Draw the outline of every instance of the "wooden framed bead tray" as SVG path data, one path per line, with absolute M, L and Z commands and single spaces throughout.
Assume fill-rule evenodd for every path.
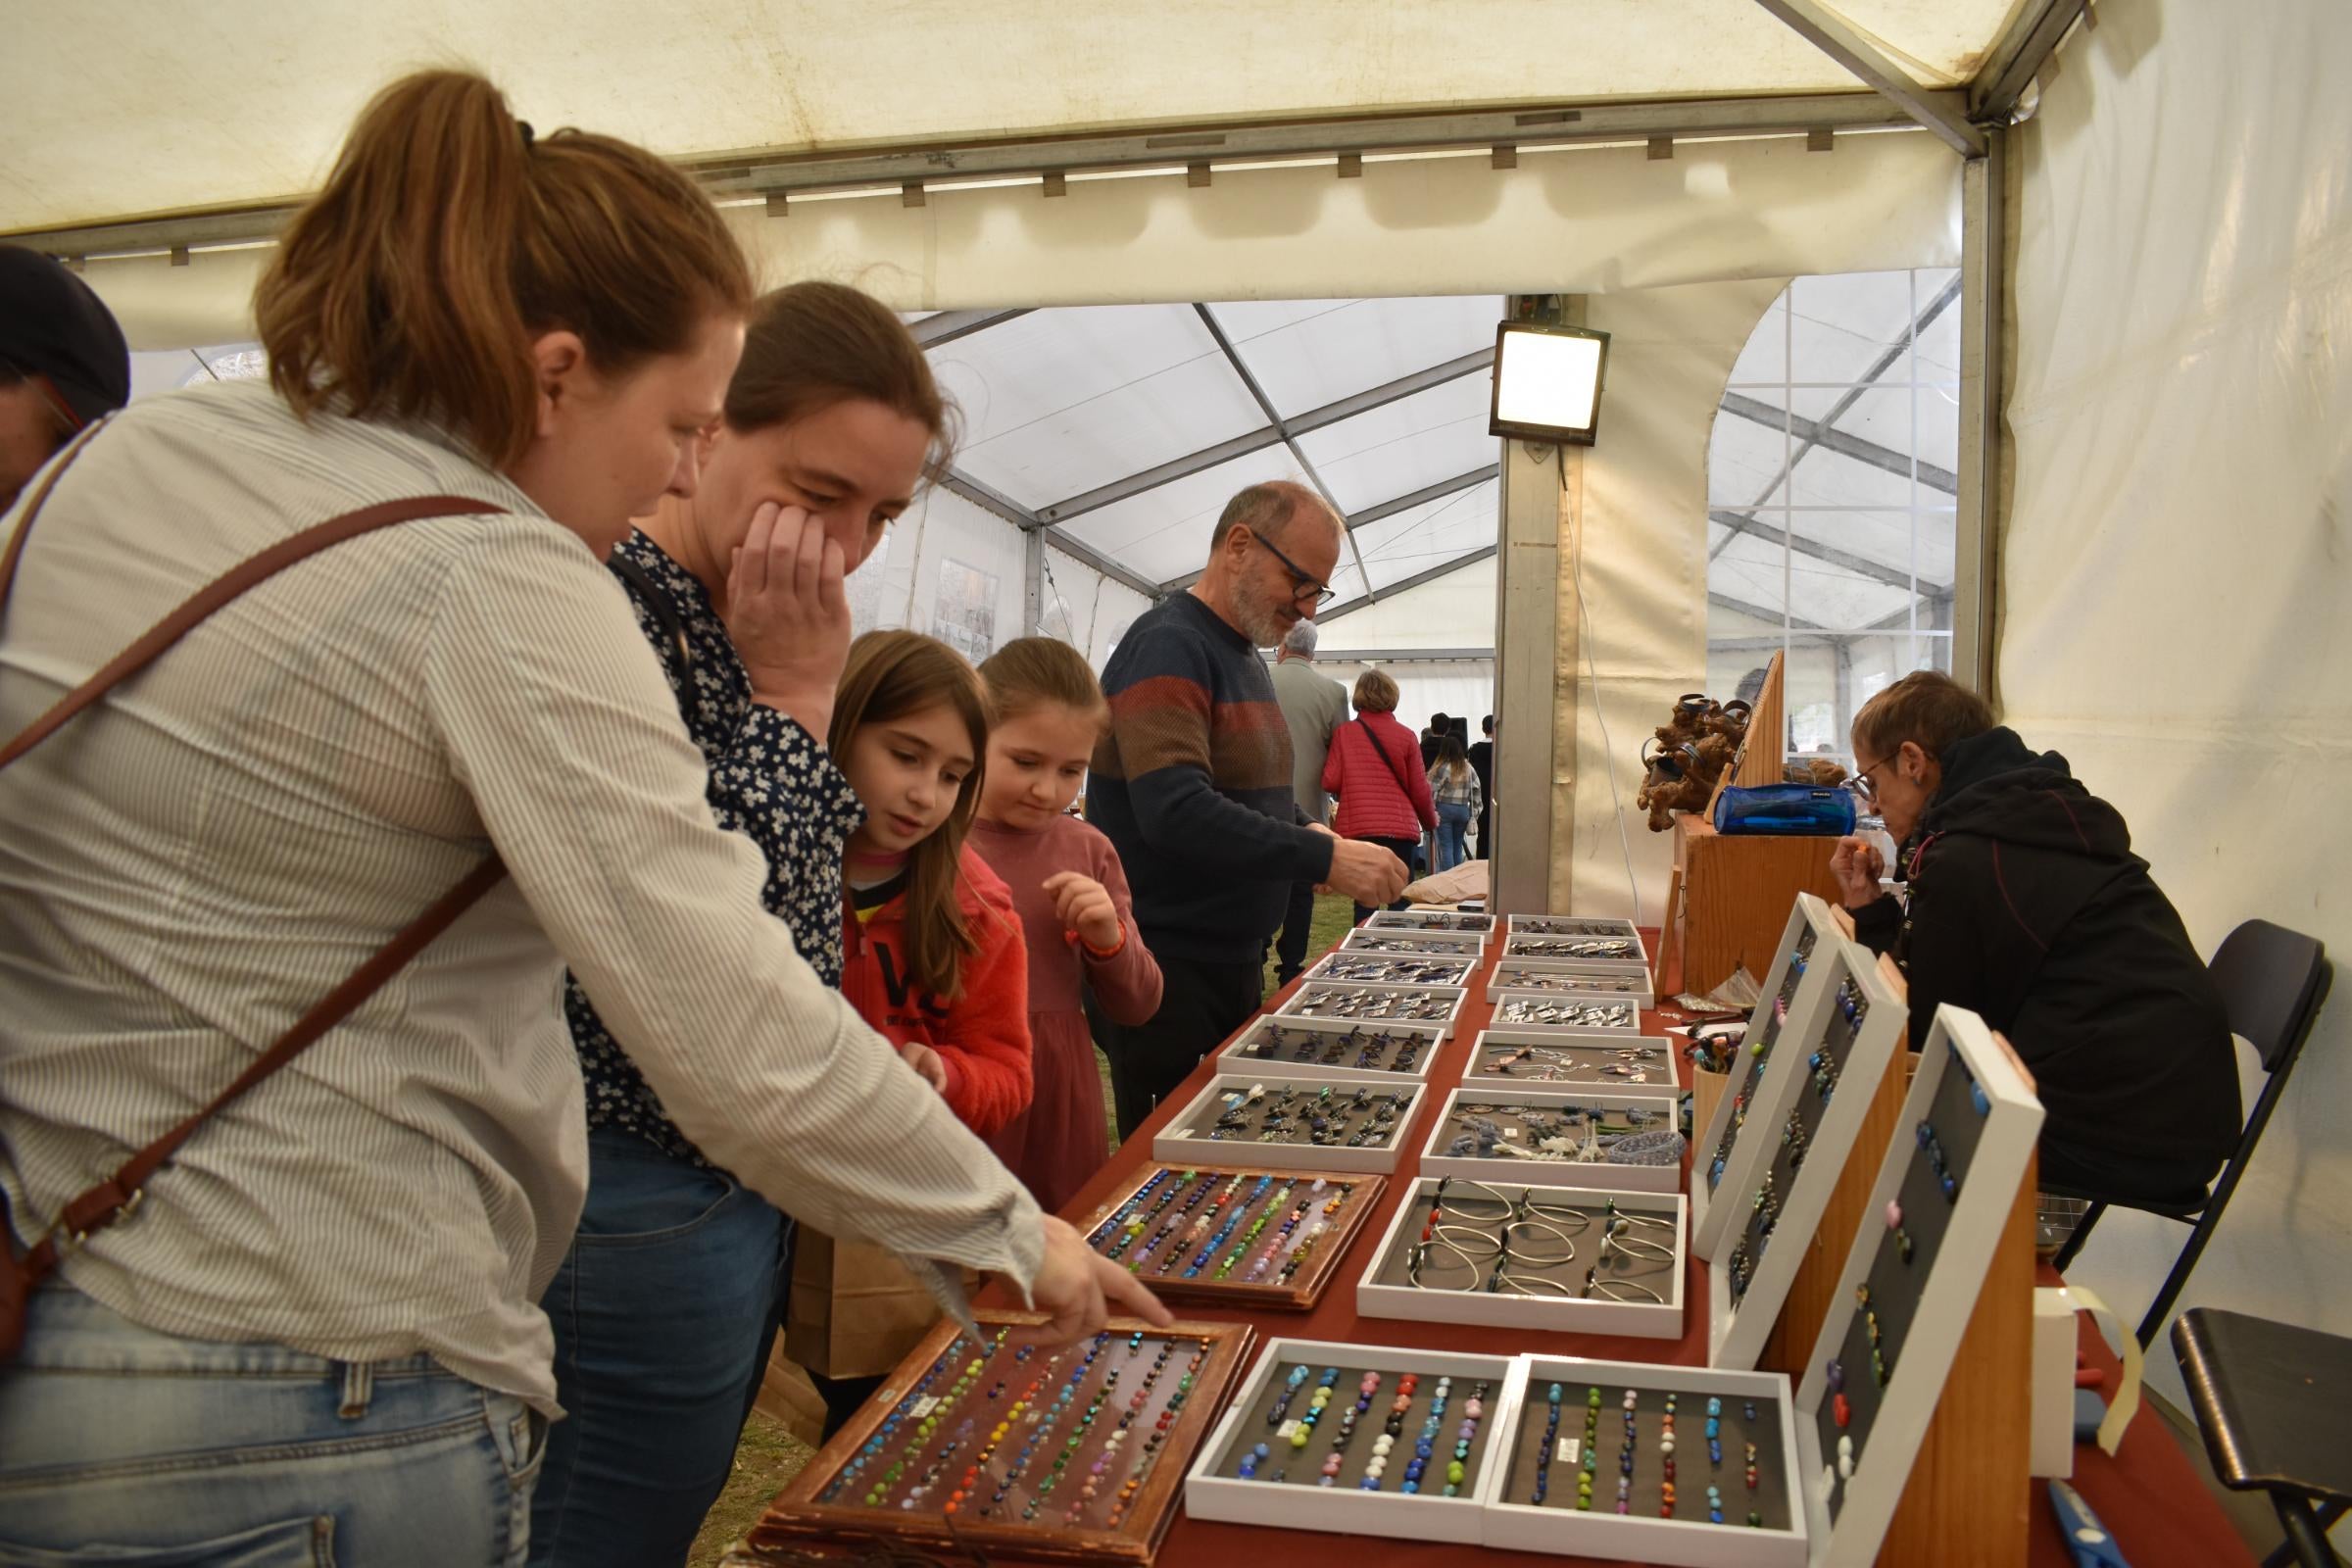
M 1683 1333 L 1687 1250 L 1685 1200 L 1678 1194 L 1598 1191 L 1577 1186 L 1422 1176 L 1416 1178 L 1357 1281 L 1356 1305 L 1359 1316 L 1671 1339 Z
M 1828 904 L 1811 894 L 1799 894 L 1751 1016 L 1742 1051 L 1736 1054 L 1707 1127 L 1696 1135 L 1690 1186 L 1693 1250 L 1700 1258 L 1714 1261 L 1736 1220 L 1738 1203 L 1716 1203 L 1718 1193 L 1752 1195 L 1770 1147 L 1777 1147 L 1776 1111 L 1783 1114 L 1796 1081 L 1803 1052 L 1775 1053 L 1774 1046 L 1785 1033 L 1807 1037 L 1829 991 L 1828 966 L 1812 960 L 1836 951 L 1843 936 Z
M 1883 1075 L 1890 1069 L 1907 1024 L 1905 1002 L 1881 974 L 1876 956 L 1857 944 L 1843 939 L 1814 952 L 1812 966 L 1824 971 L 1829 1004 L 1814 1009 L 1811 1030 L 1803 1036 L 1784 1033 L 1782 1050 L 1800 1065 L 1784 1106 L 1766 1109 L 1761 1101 L 1751 1114 L 1778 1117 L 1778 1146 L 1769 1144 L 1753 1195 L 1743 1202 L 1738 1190 L 1717 1188 L 1717 1200 L 1733 1213 L 1727 1247 L 1709 1272 L 1709 1365 L 1741 1369 L 1755 1367 L 1850 1157 Z
M 980 1312 L 978 1341 L 952 1320 L 941 1324 L 772 1504 L 750 1536 L 754 1547 L 778 1547 L 808 1536 L 1061 1561 L 1149 1562 L 1173 1516 L 1183 1476 L 1240 1372 L 1254 1333 L 1245 1325 L 1183 1321 L 1166 1330 L 1116 1318 L 1102 1335 L 1056 1350 L 1028 1346 L 1020 1332 L 1042 1321 L 1036 1314 Z
M 1483 947 L 1492 942 L 1495 925 L 1494 915 L 1447 909 L 1376 910 L 1364 923 L 1363 928 L 1378 931 L 1475 934 Z
M 1468 993 L 1465 987 L 1348 983 L 1310 979 L 1302 980 L 1274 1012 L 1277 1018 L 1298 1019 L 1312 1018 L 1348 1024 L 1430 1023 L 1441 1026 L 1444 1038 L 1450 1039 Z
M 1563 1000 L 1630 1003 L 1642 1009 L 1654 1006 L 1655 999 L 1646 973 L 1629 968 L 1611 972 L 1519 958 L 1506 954 L 1488 973 L 1486 1000 L 1496 1004 L 1512 994 L 1527 993 Z
M 1420 1080 L 1353 1083 L 1271 1073 L 1252 1075 L 1220 1073 L 1154 1136 L 1152 1154 L 1159 1162 L 1181 1166 L 1199 1159 L 1244 1160 L 1269 1168 L 1328 1172 L 1388 1172 L 1395 1169 L 1425 1086 Z
M 1459 954 L 1472 958 L 1482 957 L 1488 943 L 1485 932 L 1423 929 L 1409 930 L 1385 929 L 1368 925 L 1351 929 L 1341 942 L 1339 951 L 1401 954 Z
M 1472 1084 L 1452 1091 L 1435 1113 L 1419 1165 L 1419 1175 L 1492 1181 L 1574 1181 L 1584 1186 L 1614 1191 L 1674 1192 L 1681 1190 L 1686 1140 L 1677 1128 L 1680 1096 L 1671 1086 L 1649 1089 L 1535 1090 Z
M 1224 1303 L 1240 1308 L 1309 1309 L 1316 1303 L 1385 1188 L 1385 1178 L 1374 1175 L 1264 1171 L 1231 1166 L 1162 1167 L 1098 1209 L 1081 1228 L 1095 1251 L 1128 1268 L 1165 1299 Z
M 1806 1523 L 1793 1457 L 1797 1449 L 1789 1383 L 1782 1374 L 1711 1370 L 1527 1354 L 1516 1358 L 1504 1401 L 1506 1429 L 1501 1481 L 1486 1514 L 1484 1544 L 1627 1562 L 1683 1565 L 1687 1568 L 1803 1568 L 1808 1553 Z
M 1478 953 L 1462 953 L 1454 955 L 1409 954 L 1379 954 L 1344 950 L 1335 951 L 1306 969 L 1306 980 L 1417 987 L 1466 987 L 1483 960 Z
M 1495 1029 L 1576 1035 L 1639 1035 L 1641 1027 L 1640 1006 L 1633 999 L 1592 999 L 1539 992 L 1510 992 L 1494 1001 L 1491 1020 Z
M 1520 1085 L 1622 1087 L 1671 1089 L 1677 1085 L 1672 1043 L 1662 1037 L 1603 1033 L 1579 1036 L 1560 1031 L 1491 1028 L 1477 1035 L 1463 1078 L 1466 1085 L 1507 1081 Z
M 1399 1024 L 1361 1024 L 1318 1018 L 1261 1017 L 1248 1026 L 1220 1051 L 1220 1069 L 1235 1072 L 1272 1070 L 1292 1077 L 1312 1077 L 1350 1082 L 1379 1082 L 1401 1078 L 1427 1079 L 1445 1036 L 1439 1023 Z
M 1269 1342 L 1227 1413 L 1199 1453 L 1185 1486 L 1185 1507 L 1195 1518 L 1475 1545 L 1498 1470 L 1488 1458 L 1502 1417 L 1499 1399 L 1512 1363 L 1507 1357 L 1277 1338 Z
M 1877 1559 L 1948 1378 L 2033 1158 L 2044 1110 L 2009 1049 L 1974 1013 L 1946 1004 L 1938 1009 L 1903 1105 L 1900 1129 L 1886 1152 L 1834 1299 L 1795 1395 L 1799 1471 L 1816 1563 L 1825 1568 L 1859 1568 Z M 2023 1429 L 1967 1435 L 1972 1442 L 2024 1445 Z

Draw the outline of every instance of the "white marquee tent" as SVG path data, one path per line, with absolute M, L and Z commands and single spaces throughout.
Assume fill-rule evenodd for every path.
M 1536 902 L 1656 906 L 1658 846 L 1617 840 L 1636 741 L 1674 693 L 1722 681 L 1755 639 L 1950 667 L 1994 689 L 2009 720 L 2120 805 L 2202 948 L 2256 914 L 2352 946 L 2343 824 L 2352 396 L 2352 105 L 2331 74 L 2352 53 L 2352 10 L 2330 0 L 2229 8 L 2175 0 L 1316 0 L 1124 5 L 922 0 L 882 8 L 689 0 L 659 16 L 611 0 L 360 5 L 94 0 L 19 26 L 0 67 L 0 228 L 80 261 L 145 351 L 244 343 L 250 282 L 285 204 L 315 184 L 357 102 L 404 66 L 464 60 L 495 74 L 524 118 L 626 134 L 690 165 L 776 277 L 841 276 L 915 314 L 970 418 L 957 483 L 893 542 L 871 612 L 911 620 L 988 599 L 992 630 L 1036 620 L 1102 655 L 1146 595 L 1192 570 L 1202 520 L 1239 479 L 1311 466 L 1356 522 L 1332 647 L 1455 653 L 1485 608 L 1506 731 L 1504 790 L 1538 845 Z M 2334 1109 L 2352 1084 L 2352 1009 L 2338 1004 L 2198 1276 L 2192 1298 L 2345 1331 L 2352 1184 Z M 1352 408 L 1347 401 L 1488 349 L 1497 299 L 1550 293 L 1614 336 L 1601 444 L 1558 467 L 1480 435 L 1473 370 Z M 2077 1269 L 2123 1302 L 2145 1298 L 2178 1238 L 2163 1222 L 2116 1218 Z M 1806 288 L 1829 275 L 1869 274 L 1824 344 Z M 1213 452 L 1218 462 L 1143 488 L 1137 478 Z M 1948 393 L 1948 423 L 1920 424 L 1923 402 Z

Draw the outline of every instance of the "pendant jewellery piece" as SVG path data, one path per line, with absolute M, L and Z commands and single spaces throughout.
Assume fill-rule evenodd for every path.
M 1435 957 L 1427 955 L 1382 956 L 1343 950 L 1330 956 L 1315 967 L 1309 978 L 1317 980 L 1414 986 L 1463 986 L 1477 965 L 1474 960 Z
M 1563 1029 L 1634 1031 L 1639 1027 L 1638 1010 L 1629 1004 L 1555 1002 L 1523 996 L 1511 996 L 1497 1004 L 1493 1019 L 1499 1025 Z

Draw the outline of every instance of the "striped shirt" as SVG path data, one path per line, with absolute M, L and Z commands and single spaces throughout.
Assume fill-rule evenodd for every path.
M 580 543 L 513 486 L 429 430 L 327 417 L 303 427 L 263 382 L 219 384 L 138 404 L 100 434 L 59 485 L 33 531 L 0 633 L 0 734 L 13 733 L 205 581 L 304 525 L 377 501 L 437 492 L 484 498 L 512 514 L 414 521 L 347 543 L 294 566 L 215 614 L 147 671 L 0 776 L 0 1177 L 20 1238 L 211 1094 L 380 944 L 495 848 L 513 876 L 315 1049 L 191 1139 L 135 1215 L 66 1259 L 68 1281 L 128 1318 L 168 1334 L 272 1342 L 345 1361 L 429 1353 L 453 1372 L 554 1410 L 550 1333 L 537 1302 L 570 1242 L 587 1175 L 581 1076 L 558 1004 L 566 960 L 681 1132 L 761 1195 L 814 1226 L 925 1258 L 1033 1278 L 1043 1248 L 1034 1205 L 1013 1179 L 795 952 L 785 927 L 760 909 L 760 853 L 713 824 L 705 769 L 620 587 Z

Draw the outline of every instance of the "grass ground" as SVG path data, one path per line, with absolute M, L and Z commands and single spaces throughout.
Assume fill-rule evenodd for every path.
M 787 1486 L 813 1455 L 813 1450 L 789 1435 L 778 1421 L 756 1410 L 744 1426 L 729 1482 L 707 1517 L 688 1560 L 690 1568 L 714 1568 L 727 1546 L 747 1534 L 771 1499 Z M 1307 952 L 1311 960 L 1338 943 L 1349 929 L 1353 907 L 1346 897 L 1326 896 L 1316 900 Z M 1098 1063 L 1102 1072 L 1106 1140 L 1115 1148 L 1116 1134 L 1107 1063 L 1098 1051 Z M 1265 973 L 1265 996 L 1274 992 L 1274 965 L 1270 958 Z

